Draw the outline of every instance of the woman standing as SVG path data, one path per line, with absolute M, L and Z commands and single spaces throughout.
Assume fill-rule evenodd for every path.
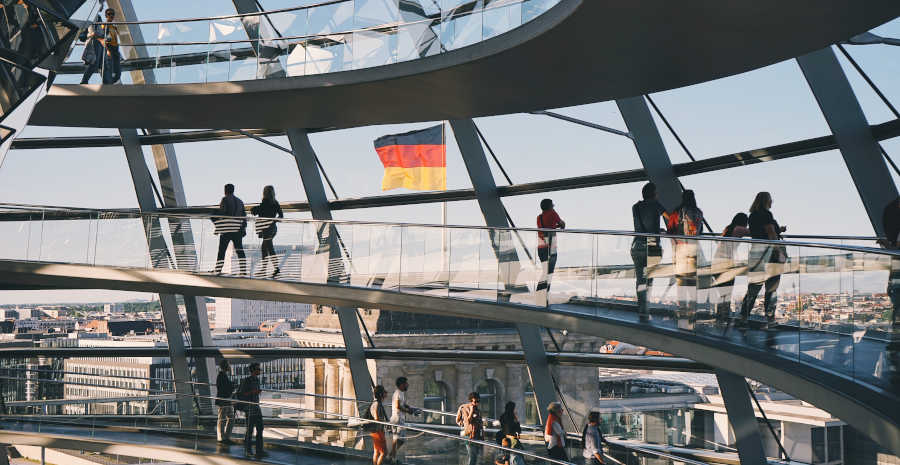
M 387 451 L 385 428 L 382 423 L 374 423 L 370 431 L 370 435 L 373 441 L 373 465 L 381 465 L 384 461 Z M 373 396 L 375 401 L 371 404 L 369 414 L 374 421 L 385 422 L 388 420 L 384 409 L 383 402 L 387 392 L 383 386 L 379 385 L 374 388 Z
M 679 307 L 677 318 L 678 327 L 682 329 L 693 329 L 693 322 L 696 316 L 697 272 L 698 245 L 696 240 L 680 239 L 674 239 L 674 253 L 676 282 Z M 682 203 L 672 212 L 663 214 L 669 234 L 685 236 L 697 236 L 702 232 L 703 214 L 698 207 L 693 190 L 685 190 L 682 195 Z
M 716 320 L 720 323 L 726 322 L 731 314 L 731 302 L 736 273 L 734 265 L 734 256 L 739 242 L 721 241 L 716 250 L 713 260 L 712 270 L 716 277 L 713 286 L 716 296 Z M 722 237 L 732 237 L 737 238 L 749 235 L 750 231 L 748 227 L 748 217 L 745 213 L 741 212 L 735 215 L 731 222 L 722 233 Z
M 748 274 L 749 280 L 747 293 L 742 303 L 739 325 L 745 326 L 760 290 L 765 284 L 764 307 L 768 328 L 774 321 L 776 303 L 777 299 L 776 294 L 780 281 L 779 266 L 787 261 L 786 249 L 782 246 L 776 246 L 765 244 L 752 244 L 748 259 Z M 753 239 L 772 240 L 781 240 L 781 235 L 787 228 L 779 225 L 770 211 L 773 201 L 771 194 L 767 192 L 759 192 L 750 208 L 749 224 L 750 234 Z
M 548 416 L 545 428 L 544 436 L 547 444 L 548 454 L 550 458 L 566 461 L 569 461 L 565 450 L 565 431 L 561 423 L 562 411 L 560 404 L 556 402 L 551 402 L 548 406 Z
M 262 265 L 265 269 L 267 263 L 270 263 L 274 271 L 271 278 L 275 278 L 279 274 L 280 270 L 277 264 L 277 259 L 274 248 L 273 240 L 277 232 L 277 223 L 274 218 L 284 218 L 283 212 L 275 197 L 274 187 L 270 185 L 264 186 L 261 203 L 251 209 L 251 213 L 261 218 L 273 218 L 272 220 L 256 220 L 256 231 L 258 235 L 262 240 L 261 250 L 262 258 Z
M 521 426 L 516 414 L 515 411 L 516 403 L 509 400 L 505 405 L 504 413 L 499 417 L 500 427 L 496 439 L 498 444 L 502 443 L 503 438 L 510 438 L 511 444 L 514 440 L 517 446 L 518 442 L 518 438 L 521 433 Z

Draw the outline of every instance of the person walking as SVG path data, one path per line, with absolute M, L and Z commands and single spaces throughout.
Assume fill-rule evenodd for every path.
M 246 408 L 247 423 L 244 441 L 245 455 L 249 456 L 253 455 L 252 445 L 255 429 L 256 445 L 256 457 L 261 458 L 269 455 L 264 451 L 263 436 L 263 418 L 259 402 L 259 398 L 261 391 L 259 377 L 261 371 L 259 363 L 254 362 L 249 365 L 250 375 L 243 380 L 240 385 L 239 390 L 241 400 L 247 403 Z
M 544 290 L 549 291 L 550 280 L 555 269 L 557 258 L 557 240 L 556 233 L 550 232 L 538 231 L 538 256 L 542 266 L 542 277 L 536 288 L 537 291 Z M 537 227 L 541 229 L 565 229 L 565 223 L 554 209 L 554 205 L 551 199 L 543 199 L 540 203 L 541 213 L 537 217 Z
M 774 323 L 775 311 L 777 300 L 777 290 L 780 283 L 780 269 L 787 259 L 787 250 L 782 246 L 776 246 L 765 244 L 752 244 L 748 257 L 748 289 L 742 303 L 739 325 L 746 326 L 759 292 L 765 285 L 764 304 L 764 311 L 766 318 L 766 330 Z M 773 198 L 769 192 L 758 192 L 750 208 L 749 224 L 750 234 L 753 239 L 772 240 L 781 240 L 781 234 L 788 229 L 778 224 L 770 210 L 773 203 Z
M 456 417 L 456 424 L 462 428 L 462 436 L 469 439 L 479 441 L 484 440 L 483 419 L 479 408 L 480 400 L 480 395 L 476 392 L 470 392 L 468 395 L 468 403 L 462 404 L 459 408 Z M 466 441 L 467 457 L 466 465 L 477 465 L 480 460 L 483 450 L 483 446 L 477 443 Z
M 272 279 L 274 279 L 280 272 L 274 247 L 274 238 L 277 232 L 277 222 L 274 218 L 285 218 L 280 205 L 275 198 L 274 186 L 268 185 L 264 187 L 260 204 L 251 208 L 251 214 L 261 217 L 255 223 L 257 235 L 262 239 L 261 250 L 261 254 L 262 258 L 261 263 L 262 271 L 270 267 L 273 269 Z M 261 218 L 272 218 L 272 220 L 266 220 Z
M 886 359 L 887 369 L 878 370 L 876 377 L 881 377 L 884 373 L 888 373 L 888 384 L 894 387 L 895 392 L 900 389 L 900 257 L 892 256 L 886 291 L 891 302 L 891 329 L 887 346 L 882 354 Z M 884 248 L 892 250 L 900 249 L 900 196 L 885 206 L 882 219 L 886 237 L 879 242 Z
M 547 407 L 548 415 L 545 427 L 544 436 L 549 457 L 558 460 L 568 461 L 568 457 L 565 448 L 565 431 L 562 425 L 562 410 L 559 402 L 551 402 Z
M 719 324 L 725 324 L 731 316 L 731 303 L 735 278 L 738 273 L 734 265 L 734 255 L 739 243 L 728 241 L 720 241 L 713 258 L 712 269 L 715 279 L 712 287 L 715 294 L 715 301 L 716 319 Z M 745 213 L 741 212 L 735 215 L 730 224 L 723 230 L 722 237 L 731 237 L 738 238 L 750 235 L 750 231 L 748 227 L 748 217 Z
M 679 303 L 676 315 L 678 328 L 692 330 L 696 316 L 697 296 L 697 267 L 698 245 L 696 240 L 686 239 L 674 239 L 675 248 L 674 253 L 677 295 Z M 667 232 L 674 235 L 687 236 L 697 236 L 702 232 L 703 218 L 702 210 L 698 208 L 696 198 L 693 190 L 685 190 L 682 194 L 682 202 L 674 211 L 663 214 L 666 221 Z
M 233 429 L 235 416 L 234 407 L 230 399 L 234 393 L 234 386 L 229 377 L 230 366 L 227 360 L 222 359 L 219 364 L 219 371 L 216 382 L 217 391 L 215 404 L 218 408 L 217 427 L 217 439 L 219 443 L 226 445 L 232 444 L 231 435 Z
M 392 396 L 392 414 L 390 420 L 391 424 L 396 425 L 393 429 L 393 436 L 389 460 L 395 462 L 398 449 L 404 444 L 405 432 L 403 427 L 406 423 L 406 414 L 418 415 L 421 411 L 406 404 L 406 393 L 409 387 L 408 378 L 400 376 L 396 379 L 395 383 L 396 389 Z
M 635 267 L 636 291 L 638 303 L 638 311 L 641 321 L 649 321 L 649 315 L 647 304 L 647 290 L 652 287 L 652 279 L 647 279 L 647 270 L 660 262 L 662 258 L 662 249 L 659 237 L 649 236 L 635 236 L 632 242 L 631 255 Z M 660 226 L 660 219 L 664 209 L 657 199 L 657 190 L 654 183 L 650 182 L 642 186 L 642 200 L 632 205 L 632 212 L 634 227 L 634 231 L 639 233 L 656 234 L 663 232 Z
M 382 465 L 387 453 L 386 448 L 386 438 L 384 425 L 380 423 L 373 423 L 370 429 L 370 433 L 373 443 L 373 465 Z M 384 423 L 387 419 L 386 413 L 384 409 L 383 402 L 386 395 L 386 390 L 382 385 L 378 385 L 373 389 L 374 401 L 371 405 L 369 413 L 372 419 Z
M 109 23 L 114 22 L 116 13 L 114 9 L 108 8 L 104 11 L 106 22 L 100 22 L 99 14 L 94 23 L 88 28 L 88 41 L 85 46 L 85 51 L 82 57 L 86 67 L 80 84 L 87 84 L 94 73 L 102 66 L 102 84 L 112 84 L 118 82 L 121 77 L 121 57 L 119 49 L 119 35 L 117 26 Z
M 519 436 L 521 433 L 521 425 L 517 417 L 515 410 L 516 406 L 515 402 L 509 401 L 505 405 L 504 411 L 499 418 L 500 425 L 496 439 L 498 444 L 500 444 L 504 438 L 510 438 L 518 441 Z
M 215 226 L 215 234 L 219 234 L 219 242 L 217 258 L 214 272 L 217 274 L 221 273 L 224 263 L 225 256 L 229 243 L 233 244 L 234 251 L 239 258 L 241 274 L 247 276 L 247 266 L 245 253 L 243 249 L 242 239 L 246 234 L 246 220 L 234 217 L 246 217 L 244 204 L 241 199 L 234 195 L 235 186 L 230 183 L 224 186 L 224 195 L 219 204 L 218 213 L 229 218 L 217 218 L 213 219 Z
M 604 439 L 599 430 L 599 412 L 593 411 L 589 413 L 588 422 L 585 426 L 582 432 L 583 454 L 585 461 L 585 465 L 602 465 L 606 463 L 603 457 L 602 446 Z

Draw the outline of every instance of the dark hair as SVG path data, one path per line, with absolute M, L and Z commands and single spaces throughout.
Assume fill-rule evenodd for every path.
M 697 209 L 697 203 L 694 191 L 689 189 L 683 191 L 682 196 L 682 202 L 678 209 L 686 208 Z
M 505 404 L 503 416 L 507 416 L 511 417 L 514 415 L 515 411 L 516 404 L 512 401 L 509 401 Z
M 591 411 L 588 416 L 588 421 L 591 422 L 595 422 L 599 423 L 600 417 L 599 412 L 597 411 Z
M 547 198 L 541 200 L 540 205 L 541 211 L 545 211 L 549 210 L 553 208 L 553 203 L 551 199 Z
M 229 368 L 229 364 L 227 360 L 228 359 L 222 359 L 220 360 L 218 365 L 220 369 L 224 370 L 223 371 L 228 369 Z
M 112 13 L 112 14 L 114 17 L 116 13 L 114 9 L 112 8 L 107 8 L 105 11 L 106 14 Z
M 770 202 L 772 198 L 770 192 L 762 191 L 757 194 L 749 210 L 751 214 L 758 211 L 762 211 L 768 209 L 768 202 Z
M 479 393 L 475 392 L 470 392 L 468 395 L 468 401 L 477 400 L 475 399 L 480 400 L 480 396 Z
M 591 422 L 599 423 L 599 412 L 595 411 L 591 411 L 588 416 L 588 421 L 583 428 L 582 433 L 582 444 L 585 445 L 586 441 L 587 430 Z
M 258 362 L 254 362 L 249 365 L 249 370 L 251 373 L 256 370 L 259 369 L 260 369 L 260 365 Z
M 374 388 L 373 394 L 376 399 L 381 399 L 385 397 L 386 393 L 386 392 L 385 388 L 381 385 L 379 385 Z
M 748 223 L 748 216 L 742 212 L 738 212 L 733 218 L 730 223 L 723 232 L 723 236 L 728 237 L 732 235 L 734 230 L 737 226 L 747 227 Z
M 397 387 L 400 387 L 402 384 L 407 383 L 408 383 L 408 379 L 405 377 L 402 376 L 397 378 L 395 383 Z
M 234 193 L 235 187 L 233 184 L 229 183 L 225 185 L 224 188 L 226 194 L 232 194 Z
M 656 195 L 657 191 L 656 186 L 653 182 L 648 182 L 643 186 L 642 191 L 642 196 L 644 200 L 648 200 L 652 198 Z
M 274 188 L 271 184 L 264 187 L 262 195 L 262 203 L 275 203 L 275 193 Z

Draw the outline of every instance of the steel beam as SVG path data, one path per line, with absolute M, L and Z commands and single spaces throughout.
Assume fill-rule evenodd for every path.
M 751 403 L 750 394 L 744 377 L 718 368 L 715 372 L 727 413 L 728 418 L 734 432 L 740 463 L 744 465 L 767 465 L 768 463 L 764 452 L 762 438 L 759 428 Z
M 307 131 L 303 129 L 289 129 L 287 133 L 313 218 L 317 220 L 332 220 L 332 215 L 319 169 L 316 163 L 316 154 L 310 142 Z M 339 306 L 334 309 L 338 314 L 357 401 L 370 403 L 373 399 L 373 383 L 368 367 L 358 320 L 357 307 Z M 345 274 L 337 230 L 333 225 L 323 226 L 328 231 L 320 231 L 320 252 L 325 253 L 321 245 L 328 250 L 328 283 L 339 282 Z M 330 266 L 338 262 L 342 266 Z
M 449 120 L 474 189 L 475 195 L 487 226 L 492 227 L 509 227 L 505 209 L 500 198 L 496 184 L 472 119 Z M 541 327 L 532 324 L 516 323 L 535 396 L 542 424 L 545 419 L 545 411 L 548 404 L 557 400 L 556 388 L 547 355 L 544 348 Z M 493 249 L 505 273 L 501 274 L 507 288 L 515 284 L 515 274 L 519 268 L 519 260 L 511 239 L 493 236 L 494 245 Z
M 263 69 L 270 69 L 273 71 L 264 73 L 265 78 L 272 78 L 285 77 L 286 74 L 284 69 L 277 58 L 272 59 L 270 53 L 282 53 L 277 47 L 270 47 L 267 54 L 267 48 L 264 44 L 265 39 L 273 39 L 276 37 L 267 37 L 261 36 L 261 28 L 264 21 L 269 21 L 268 17 L 264 15 L 253 15 L 240 18 L 249 39 L 253 41 L 257 41 L 258 47 L 256 48 L 250 47 L 251 53 L 259 58 L 258 63 L 258 68 Z M 258 3 L 254 0 L 233 0 L 234 5 L 238 14 L 251 14 L 262 12 Z M 275 34 L 280 36 L 273 23 L 269 22 L 269 27 Z M 263 59 L 268 59 L 268 62 L 264 62 Z
M 801 56 L 796 59 L 833 134 L 877 236 L 883 236 L 882 212 L 886 205 L 898 198 L 898 192 L 881 152 L 853 90 L 833 50 L 829 47 Z
M 673 210 L 680 204 L 682 189 L 671 161 L 648 106 L 643 96 L 615 100 L 617 105 L 629 131 L 647 176 L 656 186 L 660 203 L 668 210 Z
M 187 203 L 174 146 L 173 144 L 152 145 L 152 151 L 159 178 L 162 197 L 163 208 L 186 207 Z M 191 344 L 204 347 L 213 345 L 205 300 L 201 297 L 183 295 Z M 198 262 L 190 220 L 170 220 L 175 264 L 180 269 L 191 269 Z M 210 358 L 195 359 L 196 380 L 206 383 L 211 383 L 216 372 L 214 359 Z M 118 10 L 125 21 L 138 21 L 131 0 L 109 0 L 110 7 Z M 120 30 L 122 43 L 144 43 L 143 35 L 139 25 L 130 25 Z M 212 414 L 212 405 L 209 399 L 211 393 L 208 384 L 200 384 L 198 388 L 200 414 Z M 136 84 L 155 84 L 155 76 L 152 70 L 131 71 L 132 80 Z M 129 47 L 130 56 L 136 58 L 149 56 L 145 46 Z M 149 134 L 166 134 L 169 130 L 156 130 L 150 129 Z
M 182 326 L 176 299 L 172 294 L 159 294 L 162 314 L 167 335 L 170 362 L 172 366 L 176 392 L 178 396 L 179 416 L 184 427 L 195 427 L 197 423 L 192 401 L 191 376 L 187 361 L 185 344 L 182 334 Z M 137 130 L 124 128 L 119 130 L 125 150 L 127 163 L 131 174 L 139 206 L 142 212 L 151 212 L 156 210 L 156 202 L 153 196 L 152 178 L 145 162 L 143 152 L 137 137 Z M 142 216 L 147 234 L 148 249 L 154 267 L 170 268 L 172 263 L 165 242 L 159 233 L 160 227 L 158 219 Z

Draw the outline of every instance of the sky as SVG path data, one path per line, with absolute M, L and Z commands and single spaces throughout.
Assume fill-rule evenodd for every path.
M 697 159 L 707 158 L 829 134 L 829 130 L 794 59 L 734 76 L 651 95 Z M 872 229 L 839 151 L 828 152 L 681 178 L 686 187 L 695 190 L 700 205 L 713 228 L 720 231 L 737 211 L 746 211 L 757 191 L 769 190 L 774 196 L 773 214 L 793 234 L 872 235 Z M 538 115 L 515 114 L 475 119 L 514 183 L 520 183 L 641 168 L 640 161 L 630 139 Z M 0 168 L 0 202 L 103 208 L 137 207 L 137 202 L 121 148 L 10 150 Z M 217 204 L 224 182 L 235 183 L 238 196 L 247 202 L 258 202 L 263 186 L 273 184 L 280 202 L 306 200 L 292 157 L 254 140 L 178 144 L 176 148 L 189 205 Z M 413 124 L 374 126 L 312 134 L 310 139 L 341 198 L 379 195 L 383 169 L 371 142 L 380 136 L 436 125 L 436 121 Z M 541 198 L 552 197 L 569 228 L 631 230 L 630 206 L 640 198 L 641 183 L 503 198 L 516 225 L 532 228 Z M 896 107 L 900 104 L 900 47 L 872 45 L 846 47 Z M 210 16 L 234 13 L 229 0 L 190 1 L 148 0 L 134 2 L 140 19 Z M 334 212 L 335 219 L 440 223 L 440 204 L 430 204 Z M 135 297 L 139 294 L 90 291 L 60 293 L 0 291 L 0 303 L 70 300 L 76 295 L 84 301 Z M 871 125 L 893 119 L 893 115 L 838 52 L 846 73 Z M 618 129 L 626 129 L 614 101 L 554 110 L 554 111 Z M 447 169 L 449 189 L 472 187 L 448 125 Z M 28 127 L 20 137 L 115 135 L 114 129 Z M 448 223 L 484 225 L 476 202 L 449 203 Z M 687 162 L 688 158 L 662 124 L 656 120 L 673 163 Z M 894 20 L 871 31 L 882 36 L 900 37 L 900 20 Z M 302 4 L 297 0 L 260 0 L 268 10 Z M 900 162 L 899 138 L 882 142 L 887 152 Z M 497 185 L 507 182 L 491 160 Z M 271 142 L 289 147 L 286 137 L 272 137 Z M 152 166 L 150 150 L 145 149 L 148 166 Z

